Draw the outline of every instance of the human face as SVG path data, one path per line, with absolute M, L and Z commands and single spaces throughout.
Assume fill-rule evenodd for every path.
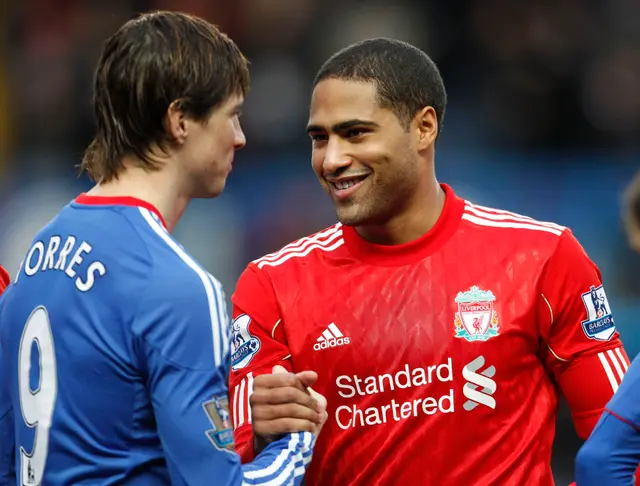
M 246 140 L 239 121 L 240 110 L 243 102 L 243 97 L 239 95 L 233 95 L 213 111 L 209 118 L 203 122 L 187 120 L 188 132 L 183 148 L 183 161 L 186 168 L 189 185 L 193 189 L 191 197 L 198 198 L 209 198 L 219 196 L 225 187 L 227 177 L 231 171 L 235 151 L 245 146 Z
M 376 88 L 373 83 L 352 81 L 340 79 L 325 79 L 316 85 L 312 95 L 309 124 L 307 130 L 312 140 L 312 166 L 323 187 L 333 200 L 339 221 L 346 225 L 354 226 L 383 224 L 405 209 L 408 201 L 415 192 L 422 169 L 412 135 L 391 110 L 379 107 L 376 97 Z

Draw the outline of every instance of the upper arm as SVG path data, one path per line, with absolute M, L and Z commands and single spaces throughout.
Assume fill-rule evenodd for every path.
M 571 233 L 565 229 L 553 254 L 546 263 L 541 279 L 539 306 L 541 332 L 546 348 L 544 354 L 546 366 L 559 385 L 569 405 L 579 435 L 586 439 L 606 404 L 617 389 L 627 368 L 629 362 L 614 324 L 614 320 L 603 286 L 600 272 Z
M 272 285 L 263 272 L 251 265 L 241 275 L 232 298 L 233 304 L 233 320 L 231 336 L 231 370 L 229 380 L 231 392 L 231 412 L 235 434 L 236 448 L 244 463 L 253 457 L 253 438 L 251 424 L 250 398 L 253 388 L 253 379 L 260 374 L 269 373 L 275 364 L 280 364 L 291 371 L 290 352 L 282 324 L 280 313 Z
M 134 327 L 138 350 L 145 374 L 160 438 L 173 484 L 203 484 L 216 477 L 223 484 L 232 483 L 242 475 L 237 455 L 233 453 L 233 440 L 228 411 L 228 395 L 226 385 L 226 363 L 228 359 L 228 348 L 226 326 L 227 318 L 221 286 L 203 271 L 191 280 L 181 281 L 153 278 L 141 303 Z
M 239 457 L 234 451 L 233 434 L 229 409 L 229 397 L 226 385 L 229 353 L 226 325 L 227 319 L 221 286 L 203 271 L 201 282 L 205 291 L 197 285 L 171 283 L 171 292 L 151 290 L 141 309 L 140 320 L 136 323 L 137 347 L 141 352 L 158 430 L 173 484 L 222 484 L 229 485 L 252 484 L 298 484 L 311 458 L 313 439 L 309 434 L 289 434 L 267 448 L 252 464 L 241 466 Z

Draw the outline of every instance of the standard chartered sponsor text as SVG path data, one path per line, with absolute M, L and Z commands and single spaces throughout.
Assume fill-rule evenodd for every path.
M 454 391 L 451 387 L 446 394 L 439 396 L 429 396 L 416 398 L 406 401 L 398 401 L 394 398 L 385 404 L 362 408 L 355 403 L 347 405 L 341 405 L 336 408 L 335 419 L 339 427 L 345 430 L 354 427 L 374 426 L 390 422 L 404 420 L 421 415 L 432 415 L 438 412 L 443 413 L 450 413 L 454 411 Z M 336 380 L 339 396 L 348 399 L 360 396 L 364 397 L 392 391 L 424 386 L 434 382 L 453 382 L 453 371 L 451 358 L 447 358 L 446 362 L 424 368 L 418 367 L 411 369 L 408 364 L 396 372 L 364 377 L 356 375 L 341 375 Z

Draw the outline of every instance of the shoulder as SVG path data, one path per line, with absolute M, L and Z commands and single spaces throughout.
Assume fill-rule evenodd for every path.
M 531 217 L 502 209 L 492 208 L 475 204 L 469 201 L 465 200 L 465 206 L 462 218 L 468 225 L 491 230 L 514 237 L 530 238 L 533 233 L 540 233 L 544 235 L 552 235 L 558 238 L 568 229 L 564 226 L 551 222 L 537 220 Z
M 278 267 L 288 264 L 287 266 L 295 265 L 299 265 L 321 254 L 334 252 L 344 244 L 342 226 L 341 222 L 315 233 L 294 241 L 286 245 L 277 251 L 261 257 L 250 263 L 258 269 L 266 269 Z
M 228 318 L 226 306 L 226 298 L 222 285 L 167 233 L 160 240 L 167 248 L 163 255 L 161 250 L 154 250 L 154 264 L 150 270 L 146 286 L 140 298 L 133 326 L 133 332 L 150 347 L 173 362 L 192 369 L 207 368 L 213 364 L 217 367 L 223 365 L 228 347 L 227 339 L 228 327 Z
M 550 256 L 555 253 L 557 249 L 569 246 L 580 246 L 570 229 L 554 222 L 537 220 L 529 216 L 505 210 L 478 205 L 466 200 L 462 217 L 462 225 L 469 231 L 495 244 L 500 242 L 512 251 L 518 249 L 540 252 L 539 257 Z

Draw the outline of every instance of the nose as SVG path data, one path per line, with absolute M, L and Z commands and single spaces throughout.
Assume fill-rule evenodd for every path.
M 244 133 L 241 127 L 238 118 L 234 122 L 234 149 L 237 150 L 242 149 L 246 144 L 246 138 Z
M 323 160 L 323 171 L 326 173 L 333 174 L 350 165 L 351 161 L 350 157 L 346 156 L 337 137 L 333 139 L 330 138 L 326 147 Z

